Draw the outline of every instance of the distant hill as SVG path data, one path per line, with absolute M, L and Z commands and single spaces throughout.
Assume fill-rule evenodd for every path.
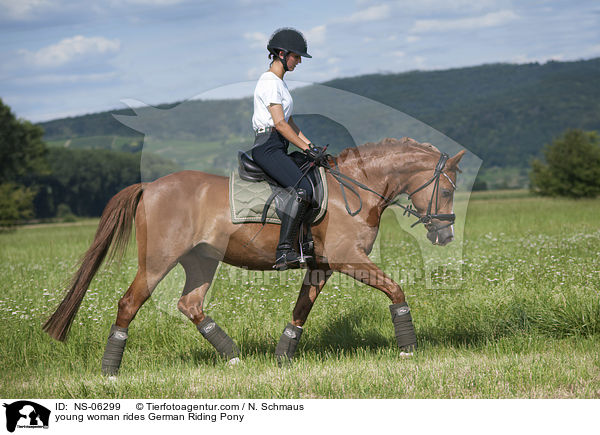
M 585 61 L 536 63 L 520 65 L 508 64 L 495 64 L 439 71 L 417 71 L 395 74 L 376 74 L 332 80 L 321 85 L 366 97 L 406 113 L 443 133 L 479 156 L 483 161 L 483 168 L 527 168 L 532 157 L 539 156 L 542 147 L 569 127 L 600 131 L 600 58 Z M 194 166 L 221 172 L 231 169 L 235 149 L 249 147 L 252 135 L 251 127 L 252 103 L 250 97 L 234 100 L 186 101 L 184 110 L 177 111 L 177 116 L 163 117 L 168 111 L 177 109 L 178 103 L 160 106 L 156 109 L 148 109 L 144 117 L 165 126 L 162 136 L 155 137 L 155 151 L 169 154 L 186 168 L 186 158 L 204 148 L 207 154 L 197 157 Z M 114 118 L 111 114 L 134 115 L 133 110 L 118 110 L 40 123 L 50 144 L 86 148 L 103 148 L 139 151 L 143 137 L 139 132 L 125 126 Z M 354 144 L 343 127 L 321 117 L 298 117 L 299 124 L 310 131 L 310 137 L 317 143 L 333 143 L 333 151 Z M 310 93 L 310 87 L 293 91 L 298 95 Z M 373 119 L 373 136 L 377 130 L 377 120 Z M 324 107 L 335 102 L 325 101 L 318 102 Z
M 535 63 L 522 65 L 498 64 L 431 72 L 412 72 L 400 74 L 373 75 L 334 80 L 323 84 L 365 96 L 396 108 L 434 127 L 481 157 L 485 166 L 527 166 L 532 156 L 537 156 L 543 146 L 569 128 L 580 128 L 586 130 L 600 130 L 600 57 L 588 61 Z

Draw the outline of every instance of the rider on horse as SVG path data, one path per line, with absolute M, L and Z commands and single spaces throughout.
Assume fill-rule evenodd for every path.
M 252 122 L 255 133 L 255 141 L 252 150 L 252 158 L 268 175 L 290 191 L 281 220 L 280 239 L 277 247 L 275 267 L 280 270 L 299 266 L 300 256 L 294 247 L 300 225 L 312 201 L 312 190 L 311 185 L 287 152 L 290 142 L 305 152 L 310 159 L 318 163 L 324 156 L 324 148 L 315 146 L 300 130 L 292 118 L 293 100 L 283 78 L 286 72 L 294 70 L 301 61 L 301 57 L 312 58 L 307 52 L 307 44 L 303 35 L 297 30 L 290 28 L 283 28 L 275 31 L 268 42 L 269 59 L 272 59 L 269 70 L 260 76 L 254 92 L 254 111 Z

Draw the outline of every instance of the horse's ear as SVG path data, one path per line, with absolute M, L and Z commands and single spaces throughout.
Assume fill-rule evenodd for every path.
M 456 155 L 452 157 L 447 161 L 447 165 L 448 169 L 453 170 L 458 170 L 458 164 L 464 155 L 466 151 L 467 150 L 461 150 L 461 151 L 456 154 Z

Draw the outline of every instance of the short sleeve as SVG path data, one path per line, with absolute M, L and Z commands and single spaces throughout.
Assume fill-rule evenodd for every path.
M 259 91 L 259 97 L 267 108 L 271 104 L 282 104 L 283 102 L 282 93 L 279 85 L 278 80 L 270 79 L 263 79 Z

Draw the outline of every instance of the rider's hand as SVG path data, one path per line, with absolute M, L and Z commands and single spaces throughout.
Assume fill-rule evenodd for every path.
M 327 160 L 324 147 L 316 146 L 314 144 L 310 144 L 308 149 L 304 151 L 310 160 L 314 162 L 318 165 L 323 165 Z

